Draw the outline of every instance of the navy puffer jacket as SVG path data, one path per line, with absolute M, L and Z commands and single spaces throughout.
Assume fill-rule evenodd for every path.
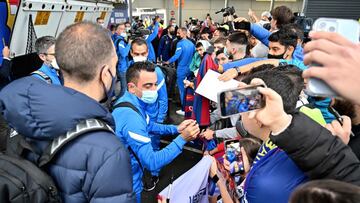
M 87 133 L 72 141 L 62 149 L 48 167 L 48 172 L 53 178 L 58 187 L 64 202 L 73 203 L 91 202 L 96 203 L 100 202 L 104 203 L 123 202 L 135 202 L 135 196 L 132 190 L 132 178 L 128 151 L 114 134 L 99 131 Z M 33 77 L 26 77 L 15 81 L 4 88 L 0 93 L 0 109 L 10 126 L 26 137 L 34 143 L 39 154 L 43 151 L 45 146 L 54 138 L 63 134 L 75 127 L 79 121 L 91 118 L 101 119 L 113 128 L 114 122 L 110 113 L 97 102 L 89 97 L 72 89 L 54 85 L 49 85 L 37 78 Z

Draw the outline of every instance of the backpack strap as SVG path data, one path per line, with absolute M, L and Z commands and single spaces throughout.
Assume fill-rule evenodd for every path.
M 104 122 L 100 120 L 94 119 L 88 119 L 82 121 L 76 125 L 76 127 L 72 130 L 68 131 L 65 135 L 60 136 L 55 139 L 50 143 L 41 156 L 38 163 L 39 167 L 42 167 L 50 162 L 59 151 L 60 150 L 68 143 L 77 138 L 87 133 L 91 132 L 102 131 L 106 131 L 111 133 L 114 134 L 114 132 L 112 128 Z
M 139 110 L 132 104 L 129 102 L 121 102 L 117 104 L 113 107 L 113 111 L 114 110 L 117 108 L 129 108 L 136 112 L 142 117 L 143 117 L 143 116 Z M 139 164 L 142 171 L 144 174 L 144 169 L 140 161 L 140 160 L 136 154 L 130 146 L 131 145 L 128 145 L 128 149 L 130 153 L 134 156 L 136 160 Z
M 38 75 L 45 80 L 48 84 L 52 84 L 52 81 L 50 77 L 41 71 L 37 70 L 37 71 L 32 72 L 32 75 L 36 75 L 34 74 Z
M 132 103 L 128 102 L 121 102 L 119 103 L 114 106 L 113 106 L 112 110 L 114 111 L 116 108 L 125 107 L 129 108 L 136 112 L 142 117 L 143 117 L 142 113 L 139 111 L 140 110 L 136 108 Z

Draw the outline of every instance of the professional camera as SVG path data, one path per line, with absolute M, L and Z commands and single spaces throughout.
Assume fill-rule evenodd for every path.
M 222 13 L 223 13 L 223 17 L 227 17 L 228 16 L 233 15 L 235 14 L 235 10 L 234 7 L 225 7 L 227 8 L 223 8 L 220 10 L 215 12 L 215 14 Z
M 304 42 L 310 41 L 310 39 L 308 35 L 312 28 L 313 22 L 314 22 L 312 18 L 310 18 L 306 17 L 303 13 L 299 13 L 297 12 L 293 14 L 295 15 L 295 20 L 294 22 L 298 27 L 304 31 Z

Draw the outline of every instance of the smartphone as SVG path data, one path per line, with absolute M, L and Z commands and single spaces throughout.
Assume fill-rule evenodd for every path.
M 232 25 L 235 30 L 242 29 L 240 30 L 245 30 L 249 31 L 251 27 L 251 24 L 248 22 L 244 22 L 245 21 L 241 22 L 232 22 Z
M 225 140 L 224 143 L 226 155 L 226 159 L 231 163 L 239 160 L 239 156 L 241 156 L 240 145 L 240 144 L 239 140 L 233 139 L 235 140 Z
M 240 148 L 241 150 L 241 148 L 239 140 L 228 140 L 224 141 L 225 148 L 225 152 L 226 158 L 230 163 L 230 175 L 235 176 L 244 174 L 245 170 L 244 171 L 242 156 Z
M 318 18 L 314 23 L 312 31 L 318 31 L 335 32 L 341 35 L 351 41 L 355 43 L 359 43 L 360 30 L 360 26 L 358 21 L 346 19 L 326 18 Z M 306 92 L 308 95 L 312 96 L 331 97 L 335 97 L 340 96 L 332 88 L 323 81 L 317 78 L 310 78 L 307 85 Z M 321 64 L 313 64 L 310 66 L 321 66 Z
M 255 86 L 251 86 L 243 88 L 239 88 L 226 90 L 218 93 L 218 106 L 220 110 L 220 115 L 223 119 L 234 115 L 250 111 L 263 108 L 265 105 L 265 99 L 261 93 L 256 89 L 259 87 L 265 87 L 262 85 L 257 85 Z

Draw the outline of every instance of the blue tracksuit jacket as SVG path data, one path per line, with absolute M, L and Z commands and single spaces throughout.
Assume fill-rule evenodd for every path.
M 145 110 L 147 105 L 134 95 L 126 91 L 123 97 L 118 99 L 115 104 L 122 102 L 131 102 L 141 113 L 141 115 L 129 108 L 125 107 L 115 109 L 112 114 L 115 120 L 116 128 L 116 134 L 125 145 L 130 147 L 138 157 L 143 167 L 151 171 L 156 170 L 168 164 L 182 152 L 182 149 L 186 142 L 180 135 L 175 138 L 173 142 L 172 142 L 160 151 L 154 151 L 151 143 L 151 139 L 149 133 L 153 133 L 159 135 L 173 135 L 178 134 L 176 126 L 159 124 L 151 121 Z M 131 153 L 131 163 L 133 178 L 133 186 L 135 194 L 140 194 L 142 190 L 142 179 L 143 173 L 135 157 Z
M 153 31 L 146 39 L 147 44 L 149 52 L 148 59 L 148 60 L 152 62 L 156 62 L 156 56 L 152 43 L 153 40 L 157 37 L 159 29 L 159 24 L 160 23 L 156 22 L 154 28 L 153 26 Z
M 37 70 L 43 72 L 45 74 L 49 77 L 50 77 L 52 84 L 61 85 L 61 82 L 59 76 L 57 72 L 54 68 L 50 67 L 45 64 L 43 64 L 41 68 Z M 33 76 L 39 78 L 44 81 L 45 81 L 45 79 L 39 75 L 37 74 L 33 74 Z
M 113 39 L 114 38 L 115 39 L 114 44 L 116 49 L 117 57 L 118 55 L 118 60 L 117 71 L 120 72 L 125 73 L 128 67 L 128 56 L 131 46 L 131 44 L 127 44 L 122 36 L 118 35 L 114 35 Z M 121 42 L 117 43 L 119 39 L 120 41 Z

